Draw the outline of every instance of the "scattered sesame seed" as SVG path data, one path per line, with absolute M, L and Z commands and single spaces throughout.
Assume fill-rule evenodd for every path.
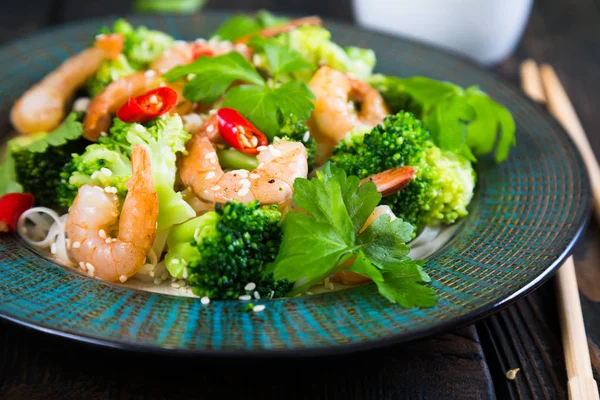
M 105 241 L 105 243 L 109 244 L 112 243 L 112 239 L 110 238 L 106 238 Z
M 215 172 L 211 171 L 206 174 L 205 179 L 209 180 L 214 178 L 216 176 Z
M 90 99 L 86 97 L 83 97 L 76 100 L 73 105 L 73 111 L 80 112 L 85 111 L 87 110 L 90 103 Z
M 272 290 L 271 289 L 270 295 L 270 299 L 272 299 L 274 295 L 274 291 Z
M 99 237 L 103 239 L 106 239 L 107 237 L 105 230 L 101 229 L 98 232 Z
M 254 291 L 253 296 L 254 294 L 254 298 L 258 300 L 258 299 L 262 298 L 261 297 L 258 291 Z
M 254 306 L 252 310 L 255 312 L 260 312 L 264 311 L 266 307 L 264 306 L 266 305 L 257 305 L 255 306 Z
M 240 183 L 244 188 L 252 186 L 251 185 L 251 184 L 249 180 L 244 178 L 240 180 Z
M 249 175 L 249 178 L 252 179 L 256 179 L 260 178 L 260 175 L 255 173 L 253 173 Z
M 251 282 L 247 284 L 246 284 L 244 288 L 246 292 L 247 291 L 251 291 L 255 289 L 256 288 L 256 284 L 252 282 Z
M 237 192 L 239 196 L 244 196 L 248 194 L 249 192 L 249 188 L 245 187 L 241 189 Z
M 303 137 L 303 142 L 308 142 L 308 141 L 310 138 L 310 132 L 308 131 L 306 131 Z
M 201 303 L 204 305 L 206 305 L 210 303 L 210 299 L 207 297 L 205 296 L 201 298 Z
M 251 296 L 249 295 L 241 295 L 243 296 L 239 296 L 239 300 L 246 301 L 251 300 Z
M 100 172 L 104 175 L 108 177 L 112 176 L 112 171 L 109 169 L 104 167 L 100 169 Z
M 119 278 L 119 280 L 122 284 L 123 283 L 127 281 L 127 277 L 125 275 L 121 275 Z
M 189 275 L 188 268 L 186 267 L 185 266 L 183 270 L 182 277 L 183 279 L 187 279 Z
M 87 263 L 86 265 L 87 265 L 89 275 L 93 277 L 95 274 L 95 267 L 91 264 Z
M 72 248 L 75 249 L 76 249 L 80 248 L 81 244 L 79 241 L 76 241 L 72 243 Z
M 52 243 L 50 249 L 51 254 L 56 254 L 57 252 L 57 248 L 56 243 Z
M 217 185 L 211 188 L 212 191 L 217 191 L 221 189 L 221 187 Z
M 92 180 L 93 178 L 93 180 L 97 178 L 100 173 L 98 172 L 100 171 L 96 171 L 92 173 L 91 178 Z
M 155 76 L 156 74 L 157 73 L 153 70 L 147 70 L 144 72 L 144 76 L 148 78 L 151 78 Z
M 214 126 L 212 125 L 208 125 L 206 128 L 206 132 L 208 133 L 212 133 L 214 130 Z
M 176 259 L 172 259 L 171 262 L 171 264 L 179 264 L 180 262 L 180 260 L 175 258 Z
M 171 287 L 176 288 L 180 288 L 182 286 L 181 283 L 177 282 L 173 282 L 172 284 L 171 282 Z

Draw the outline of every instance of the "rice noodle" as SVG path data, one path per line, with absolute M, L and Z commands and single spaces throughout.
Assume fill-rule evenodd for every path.
M 428 226 L 424 228 L 420 234 L 408 244 L 410 248 L 418 247 L 424 244 L 429 242 L 438 236 L 442 228 L 438 225 L 433 227 Z
M 438 228 L 436 235 L 432 235 L 435 230 L 427 232 L 427 236 L 421 238 L 425 233 L 425 229 L 419 237 L 417 238 L 420 239 L 416 246 L 414 244 L 415 240 L 409 244 L 411 248 L 409 255 L 412 259 L 422 259 L 431 255 L 440 249 L 456 231 L 460 225 L 460 223 L 456 224 L 442 228 Z
M 56 253 L 52 255 L 56 260 L 67 266 L 74 266 L 68 255 L 66 240 L 65 225 L 67 214 L 60 216 L 54 211 L 48 208 L 42 207 L 35 207 L 24 212 L 20 217 L 17 223 L 17 231 L 20 237 L 28 244 L 39 249 L 45 250 L 55 244 L 56 248 Z M 27 227 L 28 220 L 32 223 L 34 227 Z M 44 238 L 37 241 L 38 237 Z M 54 222 L 50 224 L 49 219 Z M 31 233 L 35 236 L 32 238 Z

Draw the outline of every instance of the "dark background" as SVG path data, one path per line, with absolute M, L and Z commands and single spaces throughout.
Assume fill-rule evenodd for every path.
M 531 295 L 512 306 L 472 326 L 422 341 L 352 355 L 311 359 L 176 359 L 121 352 L 80 344 L 33 331 L 0 321 L 0 399 L 99 399 L 226 398 L 326 399 L 388 399 L 411 398 L 438 399 L 538 398 L 553 399 L 567 398 L 566 377 L 556 310 L 554 284 L 551 280 Z M 596 106 L 600 98 L 600 81 L 598 77 L 600 58 L 600 0 L 537 0 L 527 28 L 516 53 L 491 69 L 518 85 L 518 66 L 528 56 L 554 66 L 577 110 L 595 151 L 600 153 L 600 121 Z M 92 1 L 73 0 L 35 1 L 2 1 L 0 5 L 0 44 L 54 25 L 85 18 L 116 14 L 122 15 L 132 10 L 131 2 L 114 0 Z M 592 361 L 599 382 L 600 356 L 600 237 L 596 223 L 592 222 L 575 251 L 575 255 Z M 353 23 L 351 1 L 309 0 L 298 2 L 268 0 L 223 0 L 208 2 L 208 9 L 255 10 L 261 8 L 283 13 L 314 14 Z M 507 369 L 522 368 L 513 382 L 504 377 Z

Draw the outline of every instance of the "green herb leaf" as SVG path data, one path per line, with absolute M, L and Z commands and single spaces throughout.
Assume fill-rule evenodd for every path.
M 0 165 L 0 196 L 9 193 L 13 193 L 17 192 L 19 193 L 23 191 L 22 185 L 18 183 L 15 170 L 14 160 L 9 151 L 7 151 L 5 157 L 4 161 Z
M 515 124 L 511 114 L 507 109 L 490 98 L 476 86 L 465 89 L 451 83 L 422 77 L 399 78 L 381 75 L 374 75 L 369 82 L 381 93 L 393 113 L 403 110 L 412 112 L 423 121 L 425 126 L 429 129 L 435 142 L 440 148 L 460 154 L 475 161 L 475 155 L 480 156 L 493 152 L 495 147 L 495 158 L 497 162 L 504 161 L 508 156 L 510 149 L 515 143 Z
M 247 15 L 236 15 L 226 20 L 217 30 L 213 35 L 218 37 L 223 40 L 227 40 L 232 41 L 246 35 L 260 30 L 263 27 L 257 19 Z
M 381 198 L 373 184 L 367 183 L 358 189 L 358 177 L 346 176 L 345 172 L 331 164 L 326 164 L 313 180 L 296 179 L 294 186 L 294 202 L 309 215 L 295 211 L 288 212 L 283 222 L 283 241 L 276 259 L 269 269 L 276 279 L 286 279 L 295 283 L 292 295 L 301 292 L 337 271 L 347 260 L 354 259 L 348 269 L 374 280 L 382 294 L 391 301 L 406 307 L 420 306 L 425 307 L 435 305 L 435 293 L 431 288 L 419 287 L 431 280 L 422 269 L 423 262 L 411 260 L 408 256 L 409 248 L 405 243 L 412 236 L 412 226 L 399 219 L 392 221 L 388 215 L 380 216 L 359 235 L 358 232 Z
M 314 96 L 306 84 L 298 81 L 293 81 L 272 89 L 266 86 L 260 87 L 249 85 L 241 85 L 233 88 L 225 94 L 223 106 L 233 108 L 239 112 L 271 139 L 279 133 L 282 115 L 288 115 L 292 114 L 301 120 L 308 119 L 314 106 L 313 102 Z
M 314 70 L 316 67 L 305 59 L 300 53 L 287 46 L 281 44 L 273 39 L 266 39 L 261 37 L 255 36 L 250 43 L 250 46 L 259 49 L 264 50 L 272 73 L 275 79 L 280 75 L 307 69 Z
M 243 56 L 236 52 L 229 53 L 215 57 L 201 57 L 191 64 L 179 66 L 164 74 L 165 79 L 172 82 L 190 74 L 195 75 L 188 84 L 184 87 L 184 96 L 188 99 L 195 102 L 211 103 L 221 96 L 234 81 L 238 80 L 259 85 L 264 85 L 264 80 L 252 66 Z

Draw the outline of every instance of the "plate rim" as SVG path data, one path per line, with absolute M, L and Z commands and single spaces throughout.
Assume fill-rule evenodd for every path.
M 75 333 L 41 323 L 31 321 L 0 310 L 0 318 L 24 327 L 65 339 L 73 340 L 91 345 L 139 353 L 185 357 L 253 357 L 266 358 L 293 357 L 305 357 L 348 354 L 417 340 L 474 323 L 513 304 L 549 280 L 572 252 L 574 245 L 578 242 L 589 223 L 592 211 L 592 199 L 588 189 L 588 193 L 581 207 L 586 209 L 574 224 L 578 227 L 573 236 L 564 249 L 547 267 L 529 281 L 518 287 L 512 294 L 484 305 L 454 319 L 431 324 L 408 332 L 393 334 L 383 338 L 370 339 L 354 342 L 291 348 L 233 349 L 221 349 L 215 350 L 192 348 L 174 348 L 150 344 L 140 344 L 122 340 L 118 337 L 111 339 L 91 335 Z M 589 174 L 583 163 L 580 152 L 572 139 L 563 128 L 548 112 L 542 105 L 533 101 L 523 94 L 513 82 L 501 76 L 498 71 L 484 68 L 462 54 L 433 46 L 417 40 L 363 27 L 352 23 L 323 18 L 324 24 L 332 24 L 397 41 L 405 42 L 417 47 L 436 52 L 463 63 L 500 82 L 516 96 L 536 109 L 542 115 L 547 116 L 546 121 L 556 128 L 573 148 L 581 166 L 580 172 L 585 185 L 589 188 Z M 242 9 L 214 10 L 208 9 L 195 14 L 183 15 L 154 15 L 126 13 L 121 15 L 112 14 L 100 17 L 86 18 L 41 29 L 5 43 L 0 48 L 0 53 L 10 47 L 37 37 L 51 34 L 62 29 L 90 25 L 102 21 L 118 19 L 151 18 L 158 20 L 167 18 L 186 19 L 197 17 L 213 18 L 230 16 L 236 13 L 248 13 L 252 11 Z M 296 13 L 276 14 L 278 15 L 295 16 L 302 15 Z

